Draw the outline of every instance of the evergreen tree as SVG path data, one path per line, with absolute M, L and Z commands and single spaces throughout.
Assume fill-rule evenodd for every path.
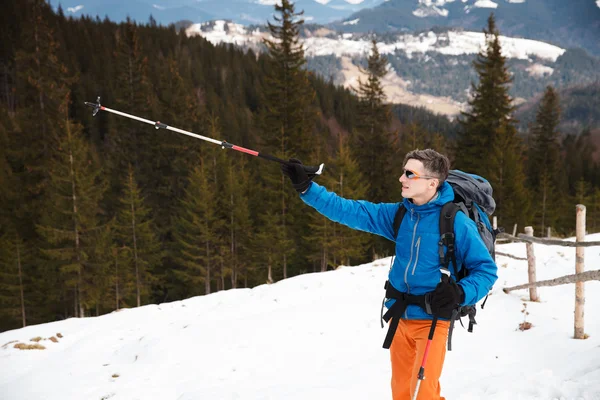
M 562 200 L 567 189 L 562 175 L 560 148 L 559 138 L 560 134 L 557 129 L 560 119 L 560 111 L 558 95 L 552 87 L 548 86 L 545 92 L 536 116 L 536 120 L 531 130 L 531 143 L 528 160 L 528 176 L 529 186 L 534 194 L 533 200 L 536 205 L 533 209 L 537 232 L 546 233 L 546 227 L 557 227 L 558 218 L 563 208 Z
M 487 177 L 493 168 L 488 157 L 484 156 L 494 147 L 498 129 L 504 125 L 512 126 L 511 114 L 514 110 L 509 93 L 509 86 L 512 81 L 510 74 L 506 66 L 506 58 L 502 54 L 498 31 L 496 27 L 494 15 L 492 13 L 488 19 L 488 25 L 484 32 L 486 39 L 486 47 L 478 55 L 473 65 L 479 77 L 479 81 L 476 85 L 472 82 L 471 99 L 469 103 L 469 111 L 461 113 L 462 117 L 460 121 L 462 128 L 458 139 L 456 155 L 458 167 L 467 171 L 471 171 Z
M 303 47 L 299 40 L 299 31 L 304 22 L 301 18 L 303 11 L 296 14 L 294 4 L 288 0 L 282 0 L 281 5 L 275 4 L 276 15 L 273 17 L 277 24 L 268 23 L 268 28 L 271 35 L 275 40 L 264 40 L 268 53 L 268 67 L 264 91 L 263 110 L 263 140 L 268 149 L 283 153 L 283 155 L 292 154 L 301 159 L 306 157 L 310 152 L 312 141 L 312 132 L 315 121 L 315 114 L 313 110 L 313 102 L 315 94 L 308 80 L 308 74 L 304 67 L 306 63 Z
M 486 36 L 486 47 L 478 55 L 473 65 L 479 76 L 479 83 L 472 85 L 472 97 L 469 103 L 469 111 L 462 113 L 461 128 L 456 151 L 456 167 L 465 171 L 478 174 L 488 179 L 494 188 L 494 194 L 497 204 L 496 212 L 499 217 L 499 224 L 525 223 L 528 209 L 528 199 L 525 187 L 525 176 L 521 162 L 523 149 L 515 127 L 516 122 L 512 116 L 514 109 L 509 93 L 509 86 L 512 80 L 506 66 L 506 59 L 503 55 L 493 13 L 488 19 L 488 25 L 484 32 Z
M 189 295 L 210 294 L 212 275 L 214 271 L 214 263 L 221 240 L 217 235 L 223 223 L 218 217 L 215 183 L 210 180 L 211 170 L 208 158 L 202 158 L 200 164 L 192 172 L 189 178 L 189 183 L 186 189 L 184 198 L 181 202 L 179 214 L 174 224 L 176 252 L 175 259 L 183 268 L 174 271 L 176 278 L 186 286 Z M 199 290 L 203 283 L 203 290 Z
M 276 24 L 268 23 L 269 31 L 275 40 L 264 40 L 268 51 L 263 103 L 259 116 L 258 126 L 261 132 L 261 145 L 265 151 L 286 160 L 291 155 L 305 161 L 313 146 L 315 115 L 313 103 L 315 95 L 308 78 L 308 74 L 304 68 L 306 62 L 302 45 L 299 41 L 299 30 L 304 21 L 300 18 L 303 12 L 295 13 L 294 4 L 287 0 L 282 0 L 281 5 L 275 4 Z M 288 274 L 288 257 L 294 254 L 295 245 L 301 238 L 300 229 L 296 229 L 293 224 L 294 218 L 301 206 L 298 196 L 290 190 L 279 170 L 263 168 L 260 175 L 263 184 L 260 204 L 269 211 L 260 215 L 258 236 L 268 243 L 254 242 L 262 248 L 266 246 L 264 253 L 254 253 L 268 264 L 267 282 L 273 281 L 273 268 L 277 268 L 277 275 L 286 278 Z
M 369 182 L 369 189 L 367 193 L 367 200 L 375 202 L 389 201 L 391 191 L 393 196 L 399 191 L 397 179 L 402 168 L 401 162 L 395 158 L 397 143 L 393 140 L 397 133 L 391 133 L 389 129 L 391 122 L 391 107 L 385 104 L 386 98 L 381 81 L 386 73 L 387 59 L 380 55 L 375 41 L 373 40 L 367 68 L 364 72 L 367 76 L 366 82 L 359 81 L 358 95 L 359 99 L 354 127 L 352 144 L 355 151 L 355 156 L 366 182 Z M 371 237 L 370 248 L 373 257 L 386 254 L 392 251 L 392 245 L 386 240 L 379 237 Z
M 135 291 L 135 303 L 138 307 L 142 305 L 142 298 L 147 302 L 149 298 L 150 287 L 153 282 L 153 269 L 160 263 L 161 255 L 161 248 L 154 232 L 153 221 L 150 215 L 150 209 L 144 205 L 144 201 L 134 175 L 133 166 L 129 165 L 128 172 L 123 184 L 124 191 L 120 200 L 122 208 L 119 210 L 117 231 L 121 250 L 128 250 L 119 254 L 127 255 L 119 259 L 121 271 L 131 271 L 133 279 L 132 285 Z M 122 282 L 128 282 L 124 278 Z
M 594 192 L 590 199 L 590 205 L 587 211 L 588 217 L 588 221 L 587 226 L 590 233 L 595 233 L 600 232 L 600 188 L 595 188 Z
M 353 158 L 349 143 L 349 140 L 340 135 L 338 151 L 335 161 L 331 166 L 331 174 L 332 178 L 331 187 L 335 187 L 340 196 L 350 199 L 358 200 L 366 198 L 369 188 L 369 184 L 364 177 L 357 160 Z M 333 265 L 354 265 L 358 262 L 365 261 L 365 249 L 370 241 L 370 236 L 362 232 L 358 231 L 336 223 L 333 227 L 334 243 L 331 253 L 333 257 Z
M 11 230 L 0 237 L 0 314 L 4 322 L 0 325 L 0 329 L 8 329 L 27 326 L 27 321 L 26 304 L 29 305 L 26 301 L 25 295 L 26 267 L 29 257 L 25 250 L 26 248 L 25 244 L 17 232 Z
M 395 147 L 392 134 L 388 131 L 391 121 L 391 108 L 384 103 L 386 99 L 381 81 L 386 73 L 387 59 L 380 55 L 375 41 L 373 39 L 371 53 L 368 59 L 368 66 L 365 72 L 367 76 L 367 82 L 360 81 L 358 90 L 359 102 L 355 126 L 353 147 L 355 148 L 357 160 L 366 180 L 369 184 L 369 190 L 367 194 L 369 201 L 378 202 L 389 200 L 387 193 L 392 185 L 397 184 L 397 176 L 394 176 L 394 165 L 398 170 L 402 167 L 394 164 L 400 164 L 394 159 Z
M 227 175 L 223 191 L 223 198 L 227 200 L 227 218 L 225 223 L 225 227 L 229 233 L 229 249 L 227 263 L 230 267 L 231 288 L 237 288 L 240 280 L 240 275 L 247 277 L 249 264 L 248 257 L 248 250 L 250 243 L 251 229 L 252 229 L 250 217 L 248 184 L 251 180 L 247 166 L 247 162 L 245 158 L 240 158 L 236 163 L 230 162 L 227 168 Z
M 50 263 L 58 268 L 59 275 L 64 285 L 71 293 L 70 300 L 73 306 L 73 315 L 83 317 L 86 311 L 98 305 L 98 295 L 108 292 L 109 288 L 97 285 L 97 279 L 108 273 L 106 261 L 100 258 L 110 256 L 110 250 L 100 251 L 100 245 L 107 242 L 104 239 L 106 228 L 99 219 L 99 205 L 105 187 L 100 180 L 101 171 L 95 163 L 90 150 L 82 135 L 82 127 L 66 119 L 61 125 L 62 135 L 56 139 L 49 170 L 49 185 L 41 221 L 37 228 L 45 243 L 41 250 Z M 66 115 L 64 107 L 62 115 Z

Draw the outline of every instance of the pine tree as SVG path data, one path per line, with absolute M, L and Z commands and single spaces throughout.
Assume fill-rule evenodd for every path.
M 589 216 L 587 225 L 591 233 L 595 233 L 600 232 L 600 188 L 595 188 L 590 200 L 590 205 L 587 212 Z
M 247 276 L 249 264 L 248 259 L 248 250 L 252 227 L 251 225 L 249 203 L 248 184 L 251 180 L 247 166 L 247 162 L 245 158 L 240 158 L 238 162 L 230 162 L 227 168 L 227 174 L 223 191 L 223 196 L 227 201 L 227 219 L 225 223 L 225 227 L 229 233 L 229 256 L 226 261 L 230 267 L 231 288 L 237 288 L 239 284 L 240 275 Z
M 315 95 L 308 78 L 308 74 L 304 67 L 306 62 L 302 45 L 299 41 L 299 30 L 304 21 L 300 18 L 303 12 L 295 13 L 294 4 L 287 0 L 282 0 L 281 5 L 275 4 L 276 24 L 268 23 L 269 31 L 275 40 L 264 40 L 268 51 L 265 83 L 262 104 L 258 119 L 258 127 L 261 132 L 261 145 L 264 151 L 284 159 L 294 156 L 305 162 L 313 146 L 315 115 L 313 103 Z M 257 236 L 268 242 L 254 242 L 261 247 L 266 247 L 262 253 L 254 253 L 258 258 L 264 260 L 268 266 L 267 281 L 273 281 L 273 268 L 277 268 L 277 276 L 288 277 L 288 258 L 294 254 L 295 244 L 299 242 L 301 235 L 298 229 L 294 229 L 293 222 L 301 204 L 297 195 L 291 189 L 278 169 L 261 169 L 262 191 L 261 206 L 269 211 L 259 216 L 259 231 Z
M 82 127 L 66 119 L 61 125 L 62 135 L 56 139 L 49 170 L 49 185 L 42 218 L 37 228 L 45 243 L 41 250 L 50 263 L 58 268 L 59 275 L 66 288 L 72 292 L 73 315 L 83 317 L 86 311 L 98 306 L 98 296 L 108 291 L 108 287 L 98 286 L 98 279 L 108 274 L 108 266 L 106 257 L 110 257 L 110 251 L 102 252 L 100 245 L 106 243 L 106 225 L 101 225 L 99 218 L 99 204 L 105 188 L 100 179 L 101 170 L 95 164 L 90 150 L 82 135 Z M 62 115 L 66 115 L 66 108 L 62 106 Z
M 269 31 L 274 40 L 264 40 L 268 51 L 268 67 L 264 91 L 263 110 L 264 114 L 263 139 L 268 150 L 276 150 L 284 155 L 291 154 L 301 159 L 306 157 L 310 153 L 315 116 L 313 109 L 314 91 L 310 85 L 307 72 L 304 68 L 306 62 L 303 47 L 299 40 L 299 31 L 304 22 L 301 18 L 303 11 L 296 14 L 294 4 L 287 0 L 282 0 L 281 5 L 275 3 L 275 10 L 277 14 L 274 18 L 277 24 L 268 23 Z
M 509 92 L 509 85 L 513 81 L 506 66 L 506 58 L 502 54 L 498 31 L 496 27 L 494 15 L 492 13 L 488 19 L 488 25 L 484 32 L 486 39 L 486 47 L 478 55 L 473 65 L 480 79 L 476 86 L 473 82 L 471 93 L 472 97 L 469 101 L 469 111 L 461 113 L 463 117 L 460 121 L 462 129 L 458 140 L 456 156 L 458 168 L 485 176 L 489 176 L 493 167 L 490 163 L 489 158 L 484 156 L 494 147 L 498 129 L 503 125 L 513 126 L 514 122 L 511 118 L 511 114 L 514 110 Z
M 7 329 L 27 326 L 27 321 L 26 304 L 26 299 L 25 295 L 26 267 L 30 258 L 26 251 L 26 246 L 23 240 L 16 231 L 12 230 L 0 237 L 0 314 L 7 323 L 10 321 L 11 325 L 4 326 L 4 323 L 0 324 L 0 329 Z
M 365 260 L 365 251 L 370 241 L 369 235 L 332 222 L 327 219 L 323 220 L 319 214 L 313 214 L 315 237 L 322 236 L 325 240 L 321 243 L 323 254 L 327 254 L 326 262 L 321 261 L 322 270 L 329 265 L 336 266 L 341 264 L 348 265 Z M 324 176 L 324 185 L 334 189 L 339 195 L 345 198 L 357 200 L 364 199 L 369 188 L 369 183 L 365 180 L 357 161 L 353 158 L 348 139 L 340 134 L 337 154 L 331 161 L 329 165 L 329 173 Z M 321 232 L 318 228 L 318 222 L 325 228 Z
M 395 157 L 397 144 L 394 139 L 398 133 L 389 131 L 391 122 L 391 107 L 385 104 L 386 98 L 381 81 L 387 72 L 387 59 L 380 55 L 375 41 L 373 40 L 367 68 L 364 72 L 367 76 L 366 82 L 360 81 L 358 91 L 359 101 L 357 109 L 352 141 L 355 156 L 366 182 L 370 182 L 367 194 L 368 201 L 378 202 L 389 201 L 390 197 L 397 194 L 399 186 L 397 180 L 403 163 Z M 373 257 L 390 253 L 393 249 L 389 241 L 379 237 L 371 237 L 370 249 Z
M 161 247 L 154 232 L 153 220 L 150 215 L 150 209 L 144 205 L 144 201 L 134 175 L 133 166 L 129 165 L 128 172 L 123 183 L 124 191 L 120 200 L 121 208 L 118 215 L 117 228 L 120 249 L 127 252 L 119 251 L 127 257 L 119 258 L 121 271 L 132 271 L 135 303 L 138 307 L 142 305 L 142 297 L 147 303 L 150 293 L 150 286 L 154 280 L 153 271 L 156 265 L 160 263 L 161 257 Z
M 211 294 L 211 282 L 215 264 L 216 252 L 220 245 L 221 239 L 217 235 L 223 222 L 218 217 L 215 183 L 210 181 L 211 171 L 209 159 L 205 157 L 200 161 L 200 165 L 193 170 L 189 178 L 189 184 L 186 189 L 184 198 L 181 202 L 179 214 L 174 225 L 175 244 L 177 248 L 174 259 L 184 268 L 174 271 L 176 278 L 186 286 L 190 295 Z M 204 287 L 204 291 L 199 290 L 201 283 Z
M 559 138 L 560 134 L 557 129 L 560 119 L 560 111 L 558 95 L 552 87 L 548 86 L 545 92 L 536 116 L 536 120 L 531 129 L 531 145 L 528 160 L 528 176 L 529 186 L 534 194 L 533 200 L 536 205 L 533 209 L 536 222 L 536 231 L 544 233 L 547 226 L 556 228 L 563 204 L 562 200 L 567 189 L 562 174 L 560 148 Z
M 394 159 L 395 147 L 393 139 L 393 134 L 388 131 L 391 121 L 391 111 L 389 106 L 384 104 L 386 99 L 381 80 L 386 74 L 387 59 L 380 55 L 375 41 L 373 39 L 371 53 L 368 59 L 368 66 L 366 70 L 367 82 L 360 81 L 358 90 L 359 102 L 355 127 L 353 148 L 355 148 L 357 160 L 366 180 L 370 185 L 367 194 L 369 201 L 378 202 L 389 200 L 387 193 L 392 185 L 397 184 L 397 178 L 394 174 L 394 164 L 401 164 Z
M 479 76 L 479 83 L 472 85 L 472 97 L 469 101 L 469 112 L 462 112 L 461 128 L 456 151 L 456 167 L 465 171 L 478 174 L 488 179 L 492 185 L 497 205 L 496 213 L 498 214 L 500 224 L 524 224 L 527 218 L 528 204 L 527 192 L 525 188 L 525 176 L 521 162 L 523 149 L 515 127 L 516 122 L 512 116 L 514 109 L 511 98 L 508 93 L 512 79 L 506 66 L 506 59 L 503 55 L 493 13 L 488 19 L 488 25 L 484 32 L 486 36 L 486 48 L 479 53 L 473 65 Z

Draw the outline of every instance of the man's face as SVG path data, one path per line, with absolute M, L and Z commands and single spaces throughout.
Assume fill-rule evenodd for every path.
M 409 159 L 404 167 L 404 173 L 400 176 L 399 180 L 402 185 L 402 196 L 405 198 L 413 198 L 411 199 L 426 197 L 437 189 L 437 184 L 435 179 L 430 179 L 432 178 L 430 174 L 426 172 L 422 162 L 414 159 Z M 407 174 L 411 177 L 410 179 Z

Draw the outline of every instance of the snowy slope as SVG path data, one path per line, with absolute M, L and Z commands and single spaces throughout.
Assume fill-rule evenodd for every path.
M 181 301 L 126 310 L 96 318 L 74 319 L 29 327 L 0 334 L 0 398 L 13 400 L 104 399 L 120 400 L 149 399 L 171 400 L 272 399 L 300 400 L 313 399 L 391 399 L 389 388 L 390 370 L 387 351 L 380 348 L 386 331 L 380 328 L 378 315 L 383 293 L 382 286 L 389 268 L 389 258 L 368 264 L 322 273 L 304 275 L 252 289 L 236 289 Z M 591 336 L 586 340 L 573 340 L 574 284 L 540 289 L 541 303 L 526 303 L 532 329 L 523 332 L 517 329 L 524 317 L 521 311 L 527 294 L 525 290 L 504 294 L 501 287 L 527 282 L 526 262 L 499 257 L 499 280 L 483 311 L 479 312 L 475 333 L 470 334 L 458 327 L 453 340 L 454 351 L 448 354 L 442 381 L 442 394 L 453 400 L 600 400 L 600 282 L 586 282 L 586 332 Z M 535 245 L 539 280 L 573 273 L 575 260 L 574 249 Z M 64 336 L 56 342 L 41 340 L 45 350 L 17 350 L 13 341 L 28 343 L 35 337 L 49 338 L 58 334 Z M 596 269 L 600 263 L 600 247 L 586 249 L 587 270 Z M 500 251 L 525 256 L 525 244 L 499 245 Z M 600 240 L 600 235 L 591 235 L 587 240 Z

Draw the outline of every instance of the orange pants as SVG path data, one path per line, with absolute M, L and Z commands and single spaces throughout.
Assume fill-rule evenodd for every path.
M 422 363 L 432 320 L 409 320 L 401 319 L 390 348 L 390 352 L 392 371 L 392 377 L 391 381 L 393 400 L 412 400 L 417 385 L 418 373 Z M 445 357 L 449 325 L 449 321 L 438 321 L 433 339 L 430 346 L 425 366 L 425 379 L 421 383 L 417 400 L 445 400 L 440 394 L 440 386 L 439 382 Z

